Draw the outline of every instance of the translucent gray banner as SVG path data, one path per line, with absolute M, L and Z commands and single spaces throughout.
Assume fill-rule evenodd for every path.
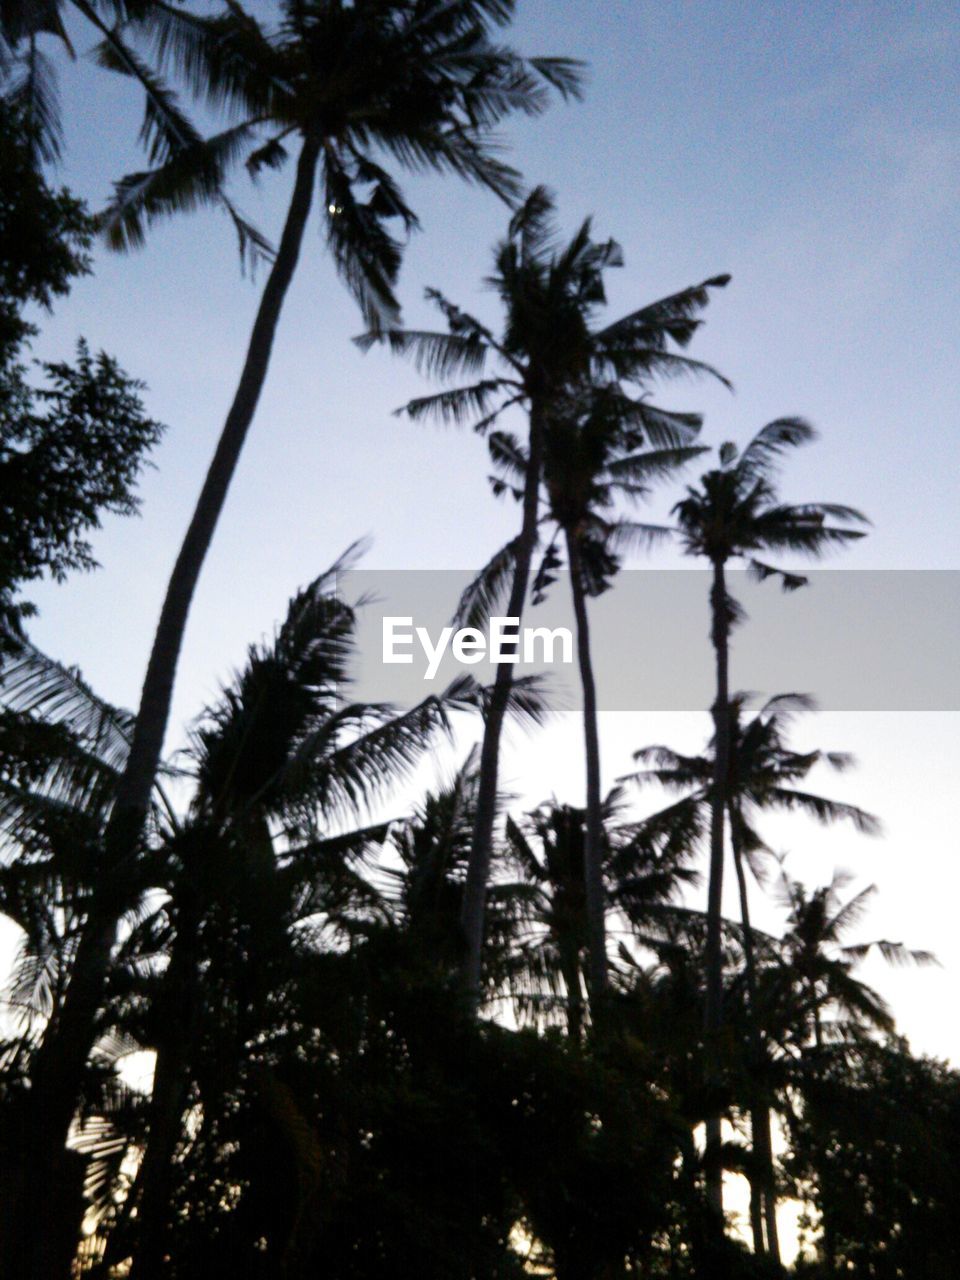
M 731 636 L 731 687 L 766 695 L 788 691 L 811 693 L 824 710 L 889 711 L 952 711 L 960 708 L 960 571 L 868 571 L 810 570 L 806 587 L 786 594 L 773 579 L 760 583 L 740 571 L 728 572 L 728 587 L 746 614 Z M 710 573 L 698 570 L 624 570 L 610 591 L 588 602 L 592 656 L 601 710 L 703 710 L 711 704 L 714 689 L 713 656 L 709 640 Z M 475 635 L 459 638 L 447 634 L 461 594 L 474 575 L 467 571 L 397 571 L 351 570 L 339 575 L 338 590 L 346 601 L 367 600 L 359 613 L 359 663 L 353 696 L 408 704 L 440 690 L 465 671 L 484 683 L 492 681 L 496 668 L 487 658 L 475 661 L 483 647 Z M 560 634 L 553 638 L 553 661 L 544 661 L 544 635 L 533 636 L 531 660 L 515 662 L 517 674 L 546 673 L 554 705 L 569 710 L 579 705 L 576 639 L 568 576 L 560 572 L 544 604 L 526 609 L 523 628 L 570 633 L 572 653 Z M 385 646 L 395 661 L 385 661 Z

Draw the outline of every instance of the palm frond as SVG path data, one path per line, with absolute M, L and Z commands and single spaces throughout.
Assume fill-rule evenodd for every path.
M 64 726 L 79 742 L 88 744 L 108 767 L 118 771 L 126 761 L 134 719 L 130 713 L 116 708 L 99 697 L 83 679 L 77 668 L 69 668 L 49 657 L 27 640 L 22 640 L 13 651 L 0 656 L 0 701 L 13 711 L 37 718 L 48 724 Z
M 699 314 L 710 302 L 710 290 L 725 287 L 731 278 L 728 274 L 716 276 L 645 306 L 617 320 L 600 331 L 597 336 L 605 349 L 615 349 L 628 345 L 643 345 L 662 352 L 667 338 L 682 347 L 687 345 L 700 325 Z
M 157 220 L 180 212 L 220 203 L 224 194 L 224 185 L 230 169 L 239 163 L 257 126 L 243 123 L 199 143 L 189 145 L 174 152 L 167 162 L 154 169 L 129 175 L 114 184 L 114 197 L 98 217 L 98 226 L 113 249 L 124 252 L 143 246 L 147 230 Z
M 59 110 L 59 100 L 56 71 L 51 61 L 39 50 L 35 34 L 30 34 L 27 51 L 16 62 L 17 69 L 4 93 L 4 98 L 22 115 L 30 141 L 41 161 L 51 164 L 58 160 L 62 151 L 63 133 Z
M 496 552 L 462 593 L 452 620 L 454 627 L 485 628 L 490 618 L 501 615 L 513 582 L 519 549 L 519 539 L 514 539 Z
M 398 329 L 378 327 L 353 339 L 362 351 L 369 350 L 375 343 L 382 342 L 388 345 L 393 354 L 411 358 L 418 371 L 428 376 L 440 379 L 462 372 L 471 373 L 483 372 L 488 346 L 475 335 Z M 474 395 L 474 388 L 443 392 L 454 401 L 457 396 L 465 396 L 468 402 Z M 422 417 L 424 410 L 410 412 L 412 407 L 426 402 L 413 401 L 404 411 Z M 481 382 L 478 386 L 493 389 L 491 382 Z M 482 396 L 490 394 L 485 390 Z
M 737 470 L 745 475 L 765 477 L 775 471 L 784 451 L 811 443 L 818 437 L 815 429 L 803 419 L 796 417 L 784 417 L 772 421 L 761 428 L 740 454 L 736 464 Z

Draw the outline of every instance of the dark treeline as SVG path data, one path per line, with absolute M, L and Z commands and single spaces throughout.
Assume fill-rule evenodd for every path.
M 0 1025 L 0 1252 L 4 1275 L 49 1280 L 72 1276 L 363 1280 L 388 1274 L 439 1280 L 781 1277 L 947 1280 L 960 1273 L 950 1209 L 960 1200 L 960 1075 L 914 1054 L 858 968 L 873 950 L 892 963 L 930 963 L 931 955 L 862 933 L 870 894 L 840 872 L 821 887 L 802 882 L 803 843 L 785 860 L 768 845 L 768 814 L 793 813 L 801 842 L 832 822 L 875 836 L 877 818 L 817 790 L 820 773 L 852 764 L 846 753 L 792 746 L 793 718 L 815 710 L 803 693 L 757 700 L 730 687 L 730 646 L 747 619 L 727 583 L 731 566 L 792 592 L 807 585 L 796 566 L 864 536 L 866 517 L 839 502 L 783 500 L 779 471 L 816 433 L 792 415 L 712 451 L 697 411 L 655 403 L 675 378 L 726 380 L 691 352 L 707 306 L 730 281 L 721 273 L 614 318 L 607 313 L 606 273 L 623 265 L 620 247 L 585 223 L 566 238 L 547 187 L 530 188 L 498 155 L 494 126 L 580 94 L 582 67 L 568 58 L 524 58 L 502 41 L 514 0 L 282 0 L 268 20 L 253 9 L 18 0 L 2 7 L 0 141 L 0 909 L 19 935 Z M 404 414 L 471 427 L 488 442 L 494 495 L 516 501 L 517 531 L 452 607 L 463 626 L 523 611 L 569 583 L 583 701 L 584 808 L 554 798 L 526 813 L 501 795 L 498 758 L 506 724 L 537 734 L 550 713 L 542 688 L 502 665 L 489 688 L 465 676 L 411 709 L 348 701 L 359 607 L 338 596 L 335 576 L 356 548 L 292 597 L 286 616 L 188 727 L 186 750 L 161 759 L 186 617 L 268 370 L 277 325 L 312 217 L 364 319 L 363 348 L 385 345 L 438 384 Z M 103 515 L 137 511 L 136 480 L 162 436 L 136 379 L 82 340 L 72 360 L 36 366 L 28 354 L 41 318 L 91 266 L 96 237 L 123 251 L 141 245 L 155 220 L 219 204 L 265 277 L 241 377 L 168 586 L 136 713 L 110 706 L 75 669 L 30 641 L 30 583 L 95 567 L 90 541 Z M 703 625 L 716 667 L 711 732 L 699 756 L 638 742 L 634 770 L 605 795 L 590 610 L 629 556 L 671 541 L 712 572 Z M 395 292 L 404 240 L 418 222 L 396 179 L 425 169 L 472 182 L 509 205 L 490 274 L 500 319 L 492 328 L 431 287 L 439 329 L 404 329 Z M 110 207 L 94 216 L 50 175 L 64 145 L 52 61 L 92 35 L 100 65 L 137 82 L 148 168 L 118 180 Z M 239 167 L 294 171 L 277 248 L 237 212 L 227 182 Z M 436 791 L 411 798 L 412 769 L 472 726 L 480 743 Z M 777 897 L 784 928 L 772 936 L 750 919 L 758 887 Z M 674 497 L 667 524 L 638 518 L 652 489 Z M 132 1087 L 127 1060 L 143 1051 L 155 1062 L 150 1090 Z M 185 113 L 185 96 L 223 127 L 208 136 Z M 732 875 L 739 910 L 724 916 L 724 878 Z

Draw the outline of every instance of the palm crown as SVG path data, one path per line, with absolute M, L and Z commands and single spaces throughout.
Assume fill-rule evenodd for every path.
M 636 545 L 646 546 L 670 534 L 670 529 L 631 519 L 618 510 L 620 503 L 635 504 L 649 495 L 652 482 L 666 477 L 705 451 L 692 443 L 701 424 L 697 414 L 665 413 L 648 402 L 628 399 L 617 386 L 602 386 L 572 394 L 565 405 L 552 414 L 545 438 L 543 463 L 544 521 L 556 526 L 534 585 L 538 597 L 549 586 L 558 565 L 557 532 L 576 540 L 584 590 L 589 597 L 606 591 L 625 551 Z M 500 429 L 489 434 L 489 452 L 497 472 L 490 480 L 496 495 L 512 490 L 519 497 L 528 465 L 528 451 L 514 434 Z M 647 420 L 642 428 L 636 420 L 638 403 Z M 660 447 L 649 447 L 646 442 L 652 437 Z
M 778 885 L 778 899 L 788 913 L 788 928 L 781 945 L 782 977 L 797 984 L 804 996 L 799 1030 L 803 1041 L 811 1023 L 817 1047 L 821 1047 L 826 1032 L 840 1037 L 865 1025 L 884 1031 L 892 1030 L 893 1022 L 885 1002 L 877 992 L 854 976 L 854 971 L 870 952 L 876 950 L 889 964 L 936 964 L 931 952 L 912 950 L 897 942 L 882 939 L 853 945 L 844 941 L 847 932 L 861 921 L 876 890 L 872 884 L 844 901 L 843 893 L 853 879 L 848 873 L 836 872 L 828 885 L 809 891 L 800 883 L 783 874 Z M 837 1019 L 825 1026 L 823 1012 L 832 1006 Z
M 707 304 L 711 287 L 723 287 L 730 277 L 717 276 L 631 313 L 612 324 L 597 325 L 597 317 L 606 303 L 604 272 L 623 264 L 620 249 L 614 240 L 594 241 L 589 218 L 565 246 L 558 243 L 553 197 L 544 187 L 534 189 L 511 220 L 507 234 L 495 250 L 494 269 L 486 282 L 502 302 L 503 322 L 499 339 L 480 320 L 455 305 L 435 288 L 426 293 L 447 322 L 448 331 L 400 330 L 367 334 L 357 340 L 365 347 L 384 337 L 395 352 L 411 356 L 423 373 L 444 379 L 460 371 L 483 372 L 489 360 L 497 360 L 501 370 L 477 382 L 410 401 L 402 411 L 415 420 L 431 417 L 458 424 L 472 419 L 476 431 L 485 432 L 508 407 L 536 402 L 557 412 L 572 392 L 597 379 L 609 385 L 607 395 L 633 427 L 652 441 L 674 441 L 700 422 L 697 416 L 668 412 L 627 396 L 618 383 L 641 383 L 649 377 L 716 371 L 670 347 L 686 347 L 701 324 L 698 314 Z
M 581 1030 L 583 1007 L 582 982 L 583 954 L 588 944 L 587 900 L 585 890 L 585 864 L 587 840 L 587 811 L 554 801 L 540 805 L 520 822 L 507 818 L 505 859 L 519 879 L 515 885 L 498 885 L 499 892 L 513 895 L 529 929 L 521 940 L 520 955 L 526 963 L 518 970 L 515 994 L 521 1012 L 543 1009 L 544 997 L 555 1002 L 561 979 L 566 993 L 568 1025 L 575 1036 Z M 609 903 L 640 932 L 671 917 L 670 903 L 682 886 L 696 880 L 696 875 L 686 867 L 688 849 L 670 849 L 648 840 L 642 824 L 624 820 L 625 803 L 622 788 L 616 787 L 602 800 L 602 861 Z
M 688 487 L 686 496 L 674 506 L 681 538 L 688 553 L 705 557 L 715 564 L 724 564 L 731 559 L 743 557 L 751 570 L 761 578 L 777 573 L 788 590 L 804 584 L 802 576 L 778 571 L 756 557 L 762 551 L 791 551 L 815 557 L 829 548 L 863 536 L 863 531 L 848 526 L 867 523 L 865 516 L 851 507 L 828 503 L 785 504 L 780 500 L 775 487 L 776 466 L 785 450 L 812 442 L 817 436 L 812 426 L 798 418 L 782 418 L 765 425 L 740 453 L 731 442 L 720 446 L 718 467 L 704 474 L 698 485 Z
M 135 20 L 135 31 L 150 42 L 160 72 L 170 65 L 196 96 L 230 122 L 220 133 L 203 138 L 156 76 L 142 131 L 154 168 L 122 179 L 102 223 L 114 248 L 127 248 L 142 243 L 146 227 L 158 217 L 223 199 L 230 172 L 242 162 L 253 177 L 284 165 L 292 138 L 318 153 L 322 215 L 336 264 L 372 323 L 397 312 L 394 290 L 403 246 L 392 228 L 412 231 L 418 220 L 382 160 L 387 156 L 405 169 L 453 173 L 486 186 L 508 201 L 519 193 L 519 175 L 499 158 L 490 131 L 515 110 L 534 116 L 547 107 L 549 85 L 566 96 L 578 92 L 579 65 L 565 58 L 524 58 L 490 39 L 489 27 L 510 21 L 514 0 L 382 0 L 283 2 L 273 26 L 259 20 L 237 3 L 213 18 L 146 8 Z M 238 224 L 243 245 L 264 251 L 265 244 L 242 219 Z M 130 72 L 107 48 L 102 56 L 117 70 Z
M 755 825 L 759 813 L 774 811 L 804 813 L 825 824 L 848 819 L 860 833 L 875 834 L 880 830 L 877 820 L 859 807 L 813 793 L 802 785 L 818 763 L 842 771 L 854 763 L 848 753 L 818 750 L 801 751 L 791 748 L 786 736 L 796 712 L 813 709 L 813 700 L 801 694 L 783 694 L 770 698 L 751 715 L 749 695 L 740 692 L 729 699 L 730 745 L 726 799 L 734 818 L 733 835 L 739 849 L 759 872 L 753 854 L 772 852 Z M 630 777 L 641 786 L 655 782 L 669 790 L 689 792 L 685 800 L 644 821 L 656 832 L 667 818 L 674 829 L 683 830 L 684 817 L 691 838 L 698 839 L 704 828 L 704 815 L 710 799 L 714 775 L 715 739 L 711 739 L 706 754 L 689 757 L 661 744 L 641 748 L 633 757 L 645 767 Z

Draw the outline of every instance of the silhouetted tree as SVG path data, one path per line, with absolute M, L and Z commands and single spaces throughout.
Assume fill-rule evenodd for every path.
M 791 750 L 786 739 L 789 725 L 796 711 L 813 709 L 811 699 L 792 693 L 769 699 L 748 719 L 749 698 L 739 693 L 729 699 L 730 747 L 726 799 L 740 903 L 748 1021 L 752 1053 L 751 1073 L 757 1082 L 750 1108 L 755 1161 L 758 1175 L 751 1178 L 754 1248 L 758 1254 L 769 1253 L 779 1266 L 780 1258 L 776 1211 L 776 1191 L 770 1123 L 770 1100 L 764 1095 L 767 1053 L 762 1037 L 762 1013 L 758 1008 L 758 982 L 745 865 L 745 861 L 760 881 L 764 878 L 756 856 L 772 853 L 757 828 L 757 818 L 766 811 L 802 812 L 825 824 L 849 819 L 858 831 L 875 835 L 880 828 L 875 818 L 858 807 L 805 791 L 800 785 L 820 762 L 842 771 L 853 763 L 847 753 Z M 636 751 L 634 758 L 647 766 L 631 778 L 640 785 L 655 782 L 669 790 L 689 792 L 685 799 L 647 820 L 655 830 L 668 820 L 679 828 L 685 821 L 695 839 L 710 822 L 716 737 L 702 756 L 686 757 L 661 744 Z
M 695 415 L 665 412 L 627 394 L 624 385 L 645 385 L 652 377 L 715 371 L 670 348 L 687 346 L 699 326 L 698 313 L 707 305 L 710 287 L 726 285 L 728 276 L 715 277 L 602 326 L 596 323 L 605 301 L 604 272 L 623 263 L 616 241 L 594 242 L 589 219 L 565 245 L 558 248 L 553 199 L 545 188 L 537 187 L 511 221 L 507 237 L 498 245 L 491 283 L 500 298 L 504 315 L 501 337 L 433 289 L 428 292 L 447 320 L 449 333 L 390 329 L 361 338 L 364 347 L 383 337 L 399 353 L 412 355 L 422 371 L 444 379 L 461 370 L 484 374 L 487 359 L 496 360 L 500 370 L 472 384 L 414 400 L 404 410 L 415 420 L 431 416 L 456 423 L 472 420 L 476 431 L 489 432 L 493 460 L 506 463 L 508 450 L 524 474 L 517 496 L 523 511 L 520 534 L 494 556 L 461 599 L 457 618 L 464 624 L 482 628 L 494 611 L 506 602 L 506 617 L 521 619 L 527 600 L 540 516 L 539 493 L 551 425 L 569 412 L 570 397 L 595 381 L 603 385 L 610 410 L 633 431 L 635 442 L 678 445 L 700 421 Z M 484 909 L 494 837 L 501 730 L 512 678 L 509 662 L 498 666 L 482 744 L 475 836 L 464 895 L 465 978 L 469 989 L 478 990 Z M 596 985 L 602 990 L 606 978 L 602 957 L 602 880 L 595 858 L 588 869 Z M 520 455 L 508 434 L 489 430 L 504 411 L 518 404 L 527 412 L 527 439 Z
M 727 588 L 726 571 L 731 560 L 742 560 L 760 577 L 779 576 L 784 589 L 791 590 L 805 584 L 802 576 L 774 569 L 758 556 L 770 552 L 788 552 L 814 557 L 864 535 L 851 526 L 864 523 L 863 515 L 849 507 L 823 503 L 783 504 L 773 483 L 783 451 L 811 442 L 816 436 L 811 426 L 797 418 L 782 418 L 767 424 L 741 452 L 730 442 L 720 447 L 718 468 L 708 471 L 674 508 L 679 533 L 686 553 L 707 559 L 711 567 L 711 638 L 716 662 L 716 694 L 713 706 L 715 740 L 711 819 L 708 906 L 706 1029 L 709 1043 L 715 1043 L 722 1021 L 722 960 L 720 936 L 727 778 L 730 758 L 729 696 L 729 636 L 739 610 Z M 718 1161 L 713 1160 L 710 1189 L 713 1208 L 722 1215 L 722 1179 Z M 719 1117 L 713 1117 L 708 1125 L 708 1146 L 717 1151 L 721 1140 Z
M 282 305 L 292 277 L 319 178 L 329 245 L 341 273 L 371 319 L 395 314 L 394 288 L 402 247 L 387 228 L 395 218 L 409 231 L 417 221 L 390 174 L 371 157 L 379 146 L 405 167 L 456 173 L 510 198 L 517 191 L 517 175 L 492 154 L 490 128 L 517 110 L 537 115 L 547 105 L 546 84 L 568 94 L 577 90 L 577 69 L 565 60 L 526 60 L 489 39 L 490 25 L 509 21 L 514 5 L 506 0 L 430 0 L 425 5 L 391 2 L 344 6 L 337 0 L 283 4 L 278 27 L 267 28 L 236 4 L 210 19 L 163 6 L 162 21 L 151 10 L 140 15 L 141 29 L 155 31 L 159 66 L 170 60 L 197 95 L 240 119 L 221 133 L 205 139 L 182 117 L 175 131 L 158 115 L 150 115 L 146 140 L 155 169 L 122 180 L 101 224 L 112 245 L 122 249 L 141 243 L 148 225 L 163 216 L 220 201 L 229 171 L 244 158 L 251 172 L 281 165 L 288 156 L 284 140 L 294 136 L 300 143 L 294 186 L 281 240 L 269 271 L 237 390 L 167 590 L 149 661 L 129 754 L 105 837 L 109 887 L 91 907 L 61 1019 L 38 1056 L 33 1089 L 37 1107 L 36 1164 L 49 1172 L 60 1159 L 113 947 L 124 878 L 135 859 L 146 802 L 161 753 L 176 668 L 190 602 L 264 382 Z
M 22 637 L 21 621 L 34 611 L 29 603 L 16 598 L 24 585 L 46 575 L 61 581 L 68 572 L 93 568 L 96 562 L 86 537 L 105 513 L 132 514 L 138 507 L 134 486 L 150 449 L 158 442 L 162 428 L 146 416 L 140 396 L 142 385 L 124 374 L 115 361 L 103 353 L 94 357 L 81 339 L 74 362 L 44 362 L 39 385 L 29 377 L 24 355 L 39 329 L 25 316 L 30 306 L 49 311 L 55 299 L 66 295 L 74 279 L 88 272 L 93 223 L 83 204 L 64 189 L 54 190 L 32 164 L 29 135 L 21 115 L 0 100 L 0 488 L 4 496 L 0 509 L 0 648 Z

